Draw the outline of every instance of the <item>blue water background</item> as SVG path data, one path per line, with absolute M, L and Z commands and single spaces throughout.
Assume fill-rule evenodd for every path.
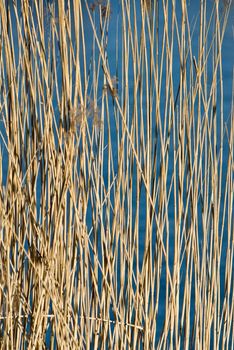
M 234 11 L 232 8 L 224 38 L 222 55 L 223 59 L 223 75 L 224 97 L 224 117 L 227 127 L 230 123 L 231 117 L 230 113 L 233 94 L 232 85 L 234 54 L 233 27 Z M 112 1 L 111 8 L 111 15 L 108 36 L 108 48 L 107 46 L 108 61 L 112 74 L 116 76 L 116 56 L 119 60 L 118 72 L 119 78 L 119 91 L 121 91 L 121 40 L 119 40 L 119 47 L 116 49 L 116 44 L 117 20 L 119 31 L 119 39 L 121 39 L 121 13 L 119 1 Z M 146 213 L 146 196 L 144 188 L 142 187 L 139 222 L 140 262 L 141 265 L 144 249 L 144 240 Z M 92 54 L 93 36 L 87 12 L 83 4 L 84 14 L 85 33 L 86 45 L 86 52 L 87 62 L 92 62 Z M 163 295 L 165 288 L 165 281 L 161 280 L 160 305 L 158 319 L 159 324 L 157 337 L 160 335 L 160 330 L 163 326 L 165 307 L 165 295 Z M 0 143 L 2 151 L 3 161 L 3 184 L 6 184 L 8 172 L 8 154 L 1 138 Z M 170 246 L 174 247 L 173 236 L 174 215 L 173 196 L 172 194 L 169 204 L 170 234 Z M 191 23 L 195 23 L 196 18 L 199 12 L 199 1 L 191 1 L 188 7 L 189 15 Z M 193 35 L 192 44 L 194 56 L 198 51 L 199 18 Z M 111 130 L 112 146 L 117 160 L 118 148 L 116 137 L 116 130 L 114 126 Z M 224 156 L 223 160 L 224 174 L 227 163 L 228 148 L 227 139 L 224 139 Z M 87 215 L 87 224 L 90 230 L 92 224 L 91 206 L 90 206 Z M 222 285 L 224 285 L 225 267 L 225 258 L 222 263 L 221 270 Z M 173 63 L 174 71 L 176 71 L 176 67 L 180 65 L 178 58 L 175 54 Z M 133 85 L 132 71 L 130 66 L 129 74 L 130 92 Z M 98 96 L 101 96 L 103 85 L 102 78 L 99 82 Z M 213 1 L 208 1 L 207 13 L 212 12 Z M 174 80 L 174 92 L 177 88 L 179 83 L 179 69 L 178 72 L 178 78 Z M 17 51 L 17 33 L 14 32 L 16 49 L 15 51 L 16 55 L 15 59 L 18 60 Z M 171 268 L 173 264 L 173 248 L 170 249 L 171 254 L 169 262 Z M 0 129 L 4 137 L 7 137 L 1 121 Z M 173 164 L 169 170 L 168 179 L 171 179 L 173 168 Z M 163 16 L 160 15 L 160 27 L 162 32 L 163 24 Z M 104 125 L 104 136 L 106 142 L 107 138 L 107 129 Z M 104 163 L 104 179 L 107 182 L 107 173 L 105 173 L 106 168 Z M 208 72 L 208 79 L 212 77 L 212 67 L 210 67 L 210 72 Z M 114 107 L 112 113 L 112 119 L 113 125 L 115 125 L 114 112 Z M 57 69 L 61 78 L 61 72 L 58 58 L 58 64 Z M 118 170 L 117 162 L 115 162 L 114 166 L 115 174 Z M 130 110 L 129 114 L 131 117 L 131 109 L 133 101 L 130 100 Z M 38 189 L 37 198 L 40 199 L 40 189 Z M 154 235 L 153 246 L 157 235 Z M 195 307 L 192 301 L 191 310 Z M 223 175 L 223 186 L 225 183 L 225 178 Z M 92 93 L 92 87 L 90 87 L 89 93 Z M 162 101 L 161 107 L 162 111 L 164 106 Z M 14 23 L 14 15 L 12 12 L 12 18 Z M 108 162 L 106 157 L 103 162 Z M 180 10 L 178 7 L 178 19 Z M 40 177 L 38 177 L 38 183 L 40 183 Z M 225 236 L 223 243 L 225 247 Z M 139 22 L 141 21 L 139 12 Z M 182 272 L 182 282 L 183 280 L 183 270 Z M 163 268 L 165 272 L 165 263 Z M 133 198 L 134 196 L 134 188 L 133 190 Z M 157 229 L 154 226 L 153 230 Z M 96 53 L 98 57 L 98 50 Z M 133 206 L 133 213 L 135 209 Z

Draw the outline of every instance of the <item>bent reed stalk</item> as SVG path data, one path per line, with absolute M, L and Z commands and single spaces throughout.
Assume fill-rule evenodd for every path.
M 0 135 L 1 141 L 0 166 L 0 349 L 190 349 L 229 349 L 234 347 L 234 311 L 233 266 L 234 242 L 233 197 L 234 193 L 233 170 L 233 146 L 234 140 L 233 103 L 226 116 L 222 48 L 231 2 L 223 6 L 215 0 L 210 11 L 206 1 L 200 1 L 199 13 L 191 22 L 190 5 L 185 1 L 140 1 L 120 0 L 118 4 L 108 1 L 34 1 L 0 1 Z

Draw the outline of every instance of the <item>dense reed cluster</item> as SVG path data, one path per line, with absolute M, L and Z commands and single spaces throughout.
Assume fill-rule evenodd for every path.
M 231 2 L 225 6 L 214 0 L 212 6 L 205 0 L 199 2 L 199 13 L 191 13 L 191 2 L 171 0 L 69 1 L 0 1 L 0 302 L 0 349 L 222 349 L 231 349 L 234 345 L 234 217 L 233 198 L 234 194 L 233 159 L 234 133 L 233 102 L 226 106 L 227 91 L 224 86 L 222 48 Z

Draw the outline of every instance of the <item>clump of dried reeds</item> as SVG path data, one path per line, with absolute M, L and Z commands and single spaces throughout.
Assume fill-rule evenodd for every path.
M 0 111 L 1 115 L 0 190 L 0 344 L 2 349 L 77 349 L 146 349 L 231 348 L 234 342 L 233 229 L 233 152 L 234 130 L 232 104 L 229 119 L 224 114 L 224 93 L 222 71 L 222 45 L 228 13 L 228 7 L 220 16 L 218 0 L 208 17 L 206 1 L 200 1 L 199 31 L 195 40 L 186 2 L 142 1 L 138 9 L 135 1 L 120 1 L 121 20 L 116 31 L 117 50 L 115 67 L 108 51 L 110 26 L 114 15 L 114 8 L 110 1 L 97 1 L 90 5 L 87 1 L 53 2 L 45 5 L 43 1 L 0 2 Z M 87 31 L 92 34 L 92 51 L 87 44 Z M 173 64 L 176 56 L 180 65 Z

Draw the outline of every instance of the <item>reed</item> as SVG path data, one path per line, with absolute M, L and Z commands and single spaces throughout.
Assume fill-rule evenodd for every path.
M 234 261 L 233 156 L 234 136 L 233 101 L 228 116 L 224 106 L 226 89 L 223 85 L 223 67 L 222 48 L 231 2 L 223 6 L 215 0 L 210 12 L 206 1 L 200 1 L 199 13 L 191 22 L 190 4 L 185 1 L 140 1 L 120 0 L 117 5 L 110 1 L 40 1 L 0 1 L 0 203 L 0 349 L 209 349 L 231 349 L 234 345 L 234 310 L 233 265 Z M 116 47 L 113 54 L 113 39 Z

